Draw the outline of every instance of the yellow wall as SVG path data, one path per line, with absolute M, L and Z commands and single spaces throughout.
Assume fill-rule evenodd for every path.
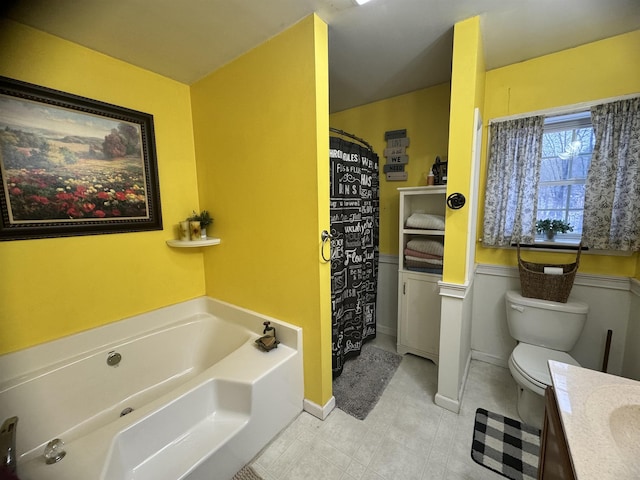
M 328 147 L 328 52 L 326 24 L 313 15 L 198 82 L 192 86 L 193 116 L 201 206 L 210 210 L 214 218 L 213 234 L 222 238 L 222 244 L 206 252 L 204 262 L 208 295 L 302 326 L 304 330 L 305 397 L 322 406 L 331 398 L 330 267 L 320 261 L 320 231 L 329 228 Z
M 0 353 L 10 352 L 204 294 L 204 273 L 201 253 L 177 251 L 168 247 L 164 241 L 174 237 L 173 224 L 198 207 L 189 87 L 17 23 L 0 20 L 0 74 L 9 77 L 153 114 L 154 118 L 164 231 L 4 242 L 0 242 Z
M 483 191 L 486 180 L 486 127 L 491 119 L 496 118 L 640 92 L 640 30 L 487 72 L 484 109 L 485 135 L 483 143 L 483 161 L 481 169 L 478 235 L 482 228 L 484 197 Z M 637 253 L 629 257 L 617 256 L 583 255 L 580 267 L 580 272 L 621 276 L 636 276 Z M 516 265 L 516 255 L 513 249 L 491 249 L 477 246 L 477 263 Z M 565 263 L 573 261 L 575 255 L 535 252 L 527 252 L 526 259 L 541 262 Z
M 484 97 L 485 68 L 479 17 L 473 17 L 456 24 L 454 28 L 454 42 L 452 68 L 451 104 L 449 135 L 449 153 L 447 195 L 456 192 L 462 193 L 466 198 L 470 198 L 470 187 L 474 126 L 474 108 L 482 108 Z M 466 268 L 469 210 L 469 203 L 464 207 L 457 210 L 447 209 L 446 217 L 445 244 L 445 261 L 443 273 L 443 282 L 464 284 L 466 276 Z
M 330 125 L 364 139 L 371 144 L 379 156 L 380 174 L 380 253 L 398 255 L 399 187 L 410 187 L 426 185 L 425 175 L 431 168 L 437 156 L 446 157 L 448 136 L 450 88 L 448 83 L 354 108 L 330 115 Z M 411 144 L 407 149 L 409 162 L 405 169 L 408 173 L 408 181 L 386 181 L 382 168 L 387 161 L 383 154 L 386 147 L 384 132 L 397 129 L 406 129 Z

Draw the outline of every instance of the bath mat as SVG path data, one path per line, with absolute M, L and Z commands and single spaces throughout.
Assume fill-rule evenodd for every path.
M 375 406 L 399 365 L 402 359 L 401 355 L 380 349 L 369 344 L 365 344 L 359 356 L 348 360 L 345 364 L 342 374 L 333 381 L 333 394 L 336 400 L 336 407 L 358 419 L 364 420 L 368 414 Z
M 262 477 L 257 474 L 250 465 L 246 465 L 246 466 L 236 473 L 232 479 L 233 480 L 263 480 Z
M 535 480 L 537 475 L 540 445 L 540 430 L 510 418 L 480 408 L 476 410 L 471 456 L 474 461 L 479 464 L 512 480 Z

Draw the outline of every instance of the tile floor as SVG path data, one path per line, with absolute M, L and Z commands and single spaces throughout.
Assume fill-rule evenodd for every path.
M 376 406 L 363 422 L 335 408 L 324 422 L 304 411 L 252 461 L 252 467 L 266 480 L 497 480 L 505 478 L 477 464 L 470 457 L 475 411 L 479 407 L 517 419 L 516 404 L 516 386 L 507 369 L 474 360 L 471 364 L 460 414 L 455 414 L 434 404 L 433 399 L 437 389 L 437 368 L 431 361 L 412 355 L 405 355 L 397 371 Z M 376 346 L 395 352 L 395 338 L 380 334 L 373 342 Z

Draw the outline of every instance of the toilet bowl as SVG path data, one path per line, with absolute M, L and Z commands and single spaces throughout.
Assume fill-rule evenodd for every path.
M 552 360 L 572 365 L 580 366 L 578 362 L 566 352 L 573 348 L 583 329 L 588 311 L 588 305 L 582 302 L 573 302 L 561 303 L 524 297 L 519 292 L 509 291 L 504 295 L 507 312 L 507 322 L 511 336 L 519 342 L 512 352 L 508 363 L 511 374 L 518 386 L 518 414 L 524 423 L 541 428 L 544 411 L 544 392 L 547 386 L 552 385 L 547 361 Z
M 576 366 L 581 365 L 567 353 L 524 343 L 519 343 L 514 349 L 509 359 L 509 369 L 518 386 L 518 413 L 524 423 L 541 428 L 543 420 L 544 408 L 544 392 L 547 386 L 551 386 L 551 379 L 547 361 L 552 360 Z

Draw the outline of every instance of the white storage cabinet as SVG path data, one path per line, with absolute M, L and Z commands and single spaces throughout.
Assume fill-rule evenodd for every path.
M 414 212 L 434 214 L 444 216 L 446 205 L 446 186 L 398 188 L 400 196 L 399 215 L 399 264 L 398 287 L 398 321 L 397 350 L 399 354 L 410 353 L 432 360 L 437 365 L 439 349 L 441 303 L 438 282 L 442 278 L 441 274 L 425 273 L 406 269 L 404 251 L 409 240 L 420 236 L 444 240 L 444 230 L 433 230 L 411 229 L 405 227 L 407 218 Z

